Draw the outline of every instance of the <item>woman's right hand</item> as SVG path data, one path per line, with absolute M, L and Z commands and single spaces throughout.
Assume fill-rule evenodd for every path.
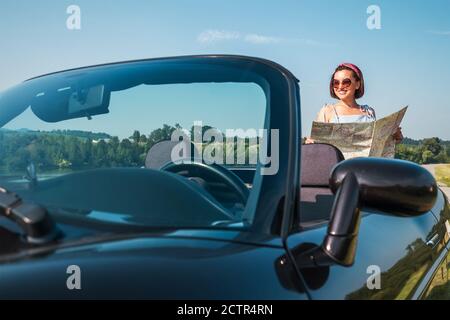
M 316 142 L 312 139 L 307 137 L 305 141 L 305 144 L 313 144 Z
M 398 127 L 396 131 L 393 135 L 394 140 L 396 144 L 402 143 L 401 142 L 404 138 L 403 133 L 402 135 L 401 127 Z

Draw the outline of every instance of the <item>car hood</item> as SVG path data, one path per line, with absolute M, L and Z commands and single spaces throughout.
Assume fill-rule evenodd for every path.
M 0 265 L 0 298 L 75 299 L 109 298 L 142 299 L 305 299 L 306 295 L 293 287 L 291 281 L 286 282 L 285 278 L 277 267 L 277 261 L 285 253 L 283 248 L 275 245 L 250 244 L 235 242 L 224 239 L 209 239 L 205 237 L 189 238 L 177 235 L 168 237 L 141 237 L 107 241 L 57 249 L 51 252 Z M 67 283 L 72 275 L 70 265 L 79 267 L 81 289 L 68 290 Z

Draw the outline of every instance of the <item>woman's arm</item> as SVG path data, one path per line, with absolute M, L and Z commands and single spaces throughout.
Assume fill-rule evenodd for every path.
M 329 115 L 329 107 L 330 106 L 326 105 L 322 107 L 317 115 L 316 119 L 314 120 L 317 122 L 326 122 L 326 123 L 330 122 Z
M 317 122 L 329 122 L 329 107 L 330 106 L 326 105 L 322 107 L 318 113 L 315 120 Z M 310 144 L 314 143 L 314 140 L 309 137 L 307 137 L 305 141 L 305 144 Z

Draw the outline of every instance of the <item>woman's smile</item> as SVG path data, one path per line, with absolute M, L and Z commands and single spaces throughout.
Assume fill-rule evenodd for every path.
M 341 90 L 336 90 L 336 94 L 338 97 L 338 98 L 342 100 L 347 98 L 347 97 L 351 95 L 351 91 L 347 89 L 339 89 Z

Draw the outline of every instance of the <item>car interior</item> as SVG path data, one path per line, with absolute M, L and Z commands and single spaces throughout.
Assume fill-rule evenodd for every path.
M 172 151 L 176 145 L 181 142 L 164 140 L 152 146 L 148 152 L 145 162 L 145 167 L 151 169 L 167 171 L 179 174 L 199 186 L 210 194 L 223 206 L 234 213 L 235 216 L 238 211 L 244 211 L 254 173 L 252 175 L 251 180 L 245 179 L 245 181 L 234 171 L 218 165 L 203 166 L 204 169 L 207 167 L 214 169 L 217 174 L 202 169 L 202 166 L 174 166 L 168 167 L 172 162 L 171 155 Z M 185 141 L 183 143 L 187 144 L 184 149 L 189 151 L 185 158 L 191 162 L 197 162 L 201 163 L 198 150 L 193 143 Z
M 301 174 L 300 210 L 302 225 L 306 226 L 319 223 L 324 222 L 329 220 L 334 197 L 329 185 L 329 177 L 332 170 L 335 165 L 344 160 L 344 157 L 340 150 L 332 145 L 318 143 L 302 145 Z M 187 178 L 200 186 L 207 191 L 220 203 L 226 208 L 230 210 L 237 209 L 243 210 L 244 203 L 237 197 L 235 192 L 228 186 L 221 181 L 212 177 L 196 176 L 189 172 L 184 172 L 180 171 L 179 174 Z M 175 145 L 180 142 L 166 141 L 161 141 L 153 146 L 148 152 L 145 164 L 146 167 L 159 170 L 163 168 L 166 164 L 171 162 L 171 153 Z M 226 169 L 239 179 L 250 191 L 255 171 L 248 168 L 231 167 Z M 190 150 L 190 155 L 191 160 L 198 158 L 199 152 L 192 143 L 186 150 Z

